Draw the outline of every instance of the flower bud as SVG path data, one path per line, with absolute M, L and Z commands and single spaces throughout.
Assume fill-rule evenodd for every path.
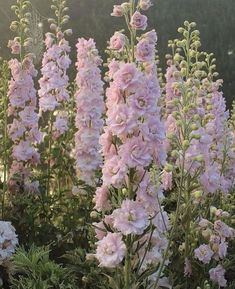
M 200 191 L 197 191 L 193 192 L 193 197 L 194 195 L 195 199 L 199 199 L 203 196 L 203 192 L 199 190 Z
M 165 166 L 164 170 L 169 173 L 170 172 L 174 171 L 173 170 L 173 166 L 171 164 L 167 163 Z
M 189 140 L 184 140 L 182 144 L 183 149 L 185 150 L 189 148 L 190 144 Z
M 90 214 L 90 216 L 92 219 L 96 219 L 98 217 L 98 213 L 96 211 L 92 211 Z

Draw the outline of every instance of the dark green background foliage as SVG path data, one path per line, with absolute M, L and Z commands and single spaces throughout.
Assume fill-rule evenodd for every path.
M 161 59 L 161 66 L 165 68 L 165 61 L 164 56 L 167 52 L 167 40 L 177 38 L 177 28 L 182 25 L 184 20 L 196 21 L 202 37 L 202 49 L 210 52 L 214 52 L 217 59 L 217 67 L 220 77 L 224 79 L 224 91 L 229 108 L 235 96 L 235 0 L 153 0 L 154 6 L 148 13 L 150 26 L 157 29 L 159 38 L 158 45 L 159 52 Z M 110 14 L 113 4 L 120 4 L 123 0 L 68 0 L 71 18 L 70 27 L 72 27 L 74 32 L 72 42 L 73 46 L 77 38 L 82 36 L 95 38 L 100 51 L 104 51 L 106 43 L 116 28 L 117 29 L 122 28 L 122 22 L 118 19 L 112 18 Z M 0 55 L 8 56 L 8 49 L 6 49 L 6 44 L 9 38 L 9 24 L 13 16 L 10 7 L 14 0 L 0 0 L 0 47 L 1 45 Z M 44 17 L 50 17 L 50 0 L 31 0 L 33 4 L 40 12 Z M 73 48 L 73 58 L 77 52 Z

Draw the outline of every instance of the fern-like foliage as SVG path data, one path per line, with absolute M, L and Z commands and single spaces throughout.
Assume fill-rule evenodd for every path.
M 64 268 L 60 265 L 50 260 L 49 254 L 50 252 L 48 247 L 36 247 L 33 244 L 27 252 L 23 247 L 19 248 L 15 254 L 12 259 L 12 266 L 10 270 L 11 278 L 11 289 L 73 289 L 77 288 L 75 278 L 70 269 Z

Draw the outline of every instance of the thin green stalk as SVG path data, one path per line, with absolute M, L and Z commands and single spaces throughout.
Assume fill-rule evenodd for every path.
M 3 167 L 4 165 L 3 172 L 3 184 L 2 203 L 2 219 L 4 219 L 5 202 L 5 198 L 7 190 L 7 185 L 8 167 L 8 160 L 7 145 L 8 141 L 7 124 L 8 115 L 7 112 L 8 105 L 7 90 L 8 85 L 7 84 L 7 78 L 6 80 L 4 79 L 5 80 L 3 90 L 4 106 L 3 108 L 4 112 L 3 123 L 4 121 L 3 128 L 4 132 L 3 137 L 3 149 L 4 153 L 3 160 Z
M 124 280 L 125 282 L 124 289 L 130 289 L 131 281 L 130 275 L 131 275 L 131 244 L 131 235 L 128 235 L 127 238 L 127 252 L 125 260 L 124 273 Z
M 49 135 L 48 144 L 48 153 L 47 158 L 48 156 L 47 174 L 47 187 L 46 192 L 47 196 L 49 195 L 50 191 L 50 187 L 51 171 L 51 162 L 52 146 L 52 113 L 50 112 L 48 128 L 48 137 Z
M 165 265 L 166 259 L 167 259 L 171 244 L 173 240 L 174 235 L 177 228 L 177 226 L 180 214 L 180 205 L 181 199 L 183 192 L 183 186 L 184 174 L 185 156 L 185 152 L 183 153 L 182 164 L 180 181 L 180 185 L 177 202 L 176 214 L 174 223 L 171 232 L 168 244 L 164 254 L 163 259 L 161 263 L 159 268 L 157 277 L 155 285 L 153 288 L 153 289 L 157 289 L 158 287 L 158 283 Z

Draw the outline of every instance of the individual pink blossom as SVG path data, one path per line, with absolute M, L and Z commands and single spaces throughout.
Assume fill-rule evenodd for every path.
M 99 266 L 102 267 L 107 267 L 111 268 L 115 267 L 122 262 L 123 259 L 125 255 L 126 250 L 126 246 L 122 240 L 122 238 L 121 234 L 117 233 L 108 233 L 103 239 L 97 242 L 97 250 L 95 255 L 99 262 Z
M 218 253 L 220 259 L 224 259 L 226 256 L 227 255 L 228 243 L 224 241 L 223 241 L 219 244 Z
M 108 187 L 104 186 L 97 188 L 94 199 L 95 203 L 95 209 L 99 211 L 105 211 L 111 208 L 111 205 L 109 199 L 109 191 Z
M 148 225 L 149 221 L 148 220 L 148 215 L 146 211 L 141 205 L 141 204 L 135 201 L 129 200 L 128 199 L 123 201 L 121 208 L 114 210 L 112 215 L 114 220 L 114 227 L 124 235 L 133 234 L 141 235 L 144 231 Z
M 111 37 L 110 42 L 110 48 L 114 50 L 116 50 L 120 52 L 123 51 L 126 43 L 126 36 L 122 33 L 118 32 L 114 32 L 116 33 Z
M 13 153 L 12 155 L 16 160 L 20 162 L 21 161 L 25 162 L 28 161 L 36 161 L 39 159 L 39 155 L 36 151 L 31 145 L 29 141 L 23 141 L 23 140 L 18 143 L 20 144 L 15 145 L 13 149 Z
M 218 221 L 215 221 L 214 226 L 214 230 L 222 237 L 227 238 L 231 238 L 235 236 L 235 232 L 233 228 L 230 227 L 226 224 L 220 220 L 216 220 Z
M 53 124 L 53 134 L 54 138 L 57 138 L 64 134 L 69 129 L 68 124 L 68 117 L 67 113 L 63 112 L 60 112 L 56 117 L 56 119 Z
M 141 39 L 143 39 L 147 40 L 149 44 L 151 44 L 155 46 L 157 44 L 157 40 L 158 38 L 157 34 L 155 30 L 152 30 L 147 32 L 141 36 Z
M 121 5 L 114 5 L 113 9 L 113 13 L 112 11 L 111 16 L 118 17 L 122 17 L 124 15 L 124 11 Z
M 115 73 L 113 78 L 117 85 L 121 90 L 125 90 L 127 89 L 136 91 L 136 88 L 139 87 L 139 77 L 140 75 L 135 64 L 133 63 L 121 63 L 120 66 L 119 70 Z
M 218 265 L 218 266 L 209 270 L 210 279 L 214 282 L 218 284 L 221 287 L 226 287 L 227 285 L 227 279 L 226 281 L 224 274 L 225 276 L 225 269 L 220 265 Z
M 8 45 L 9 48 L 11 48 L 11 53 L 14 54 L 20 54 L 21 49 L 21 45 L 18 41 L 14 39 L 15 40 L 9 40 Z
M 120 145 L 119 154 L 120 156 L 129 168 L 132 168 L 140 166 L 141 167 L 145 167 L 149 165 L 152 159 L 151 156 L 151 152 L 147 142 L 145 142 L 139 137 L 133 137 L 126 142 L 126 143 L 121 146 Z
M 106 235 L 107 237 L 107 229 L 105 228 L 109 227 L 113 229 L 113 216 L 111 215 L 105 215 L 102 222 L 97 223 L 93 223 L 95 230 L 96 236 L 95 236 L 97 240 L 102 240 Z
M 161 176 L 161 181 L 164 189 L 167 190 L 171 190 L 172 188 L 172 183 L 173 181 L 172 176 L 172 172 L 167 172 L 164 170 Z
M 13 119 L 12 125 L 11 123 L 8 127 L 8 133 L 10 138 L 14 141 L 16 141 L 16 140 L 21 138 L 25 132 L 26 130 L 25 126 L 21 123 L 23 122 L 18 121 L 17 119 Z
M 160 202 L 164 199 L 162 187 L 156 187 L 156 186 L 151 180 L 150 174 L 147 171 L 138 186 L 138 188 L 136 194 L 137 198 L 136 198 L 143 206 L 148 212 L 151 215 L 155 215 L 160 209 Z
M 106 160 L 102 169 L 103 177 L 103 183 L 108 186 L 112 185 L 118 188 L 119 187 L 123 184 L 127 173 L 127 168 L 125 164 L 118 155 L 114 155 Z
M 212 257 L 214 254 L 214 253 L 211 249 L 209 245 L 203 244 L 199 246 L 200 247 L 194 250 L 195 258 L 196 258 L 205 264 L 207 264 L 211 261 Z
M 155 46 L 149 42 L 146 38 L 142 38 L 144 39 L 140 40 L 136 47 L 136 59 L 141 62 L 150 62 L 154 60 L 155 54 Z
M 31 128 L 35 126 L 35 123 L 37 123 L 39 118 L 38 114 L 35 111 L 35 107 L 32 106 L 28 106 L 23 109 L 25 110 L 20 111 L 19 114 L 22 124 L 26 127 L 27 127 Z
M 106 122 L 109 127 L 110 131 L 115 135 L 119 136 L 121 138 L 125 136 L 130 133 L 134 133 L 133 132 L 136 127 L 136 123 L 133 114 L 132 110 L 129 108 L 124 104 L 120 104 L 115 107 L 108 113 L 108 117 Z
M 220 174 L 218 170 L 217 170 L 215 166 L 207 168 L 207 170 L 201 175 L 200 180 L 201 183 L 206 193 L 215 193 L 220 187 Z
M 142 10 L 148 10 L 152 5 L 151 0 L 140 0 L 139 5 Z
M 137 30 L 145 30 L 147 26 L 147 18 L 146 16 L 141 14 L 140 12 L 136 11 L 133 15 L 131 19 L 130 26 L 131 24 L 131 27 Z
M 118 71 L 120 67 L 120 63 L 114 59 L 109 63 L 108 67 L 109 69 L 108 74 L 111 80 L 113 78 L 114 74 Z

